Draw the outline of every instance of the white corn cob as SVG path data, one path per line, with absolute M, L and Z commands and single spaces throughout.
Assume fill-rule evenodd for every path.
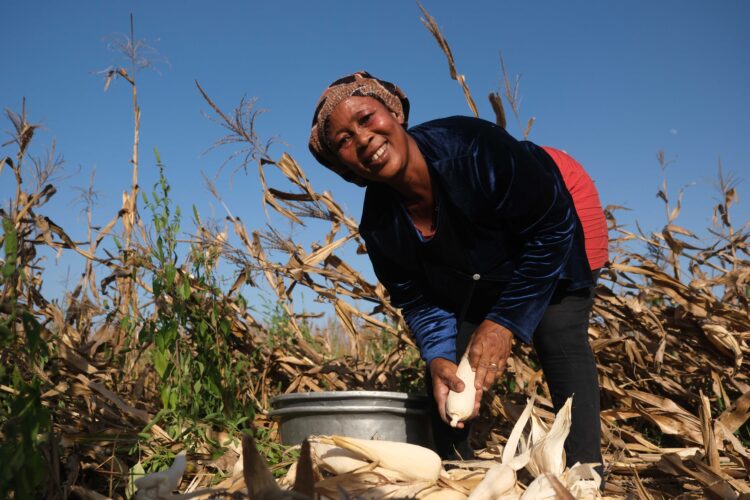
M 336 475 L 340 475 L 348 473 L 366 466 L 371 462 L 362 459 L 356 454 L 346 449 L 330 444 L 318 442 L 311 442 L 311 444 L 317 464 Z
M 331 436 L 336 445 L 354 452 L 359 455 L 377 463 L 382 467 L 395 471 L 411 480 L 422 481 L 438 481 L 442 467 L 441 458 L 432 450 L 416 445 L 399 442 L 368 440 L 339 436 Z
M 451 419 L 450 424 L 452 427 L 456 427 L 459 421 L 467 420 L 473 413 L 476 390 L 474 387 L 475 379 L 475 373 L 472 369 L 467 356 L 463 356 L 458 366 L 456 375 L 463 381 L 465 386 L 462 392 L 458 392 L 450 391 L 447 397 L 446 406 L 446 414 Z

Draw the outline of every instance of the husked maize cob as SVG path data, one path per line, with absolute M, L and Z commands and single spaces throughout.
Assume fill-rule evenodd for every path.
M 472 415 L 474 408 L 476 389 L 474 388 L 475 378 L 475 373 L 472 369 L 467 356 L 463 356 L 458 366 L 456 375 L 463 381 L 465 385 L 462 392 L 458 392 L 450 391 L 447 397 L 446 406 L 446 414 L 451 419 L 450 424 L 452 427 L 456 427 L 459 421 L 463 421 L 467 419 Z
M 395 471 L 412 480 L 423 481 L 438 481 L 442 468 L 441 458 L 432 450 L 419 446 L 407 443 L 386 441 L 360 439 L 340 436 L 331 436 L 336 445 L 354 452 L 378 464 L 382 467 Z

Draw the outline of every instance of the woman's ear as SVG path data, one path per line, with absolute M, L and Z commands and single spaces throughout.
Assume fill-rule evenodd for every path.
M 403 117 L 401 117 L 395 112 L 391 110 L 390 113 L 392 114 L 399 124 L 403 125 L 404 123 Z

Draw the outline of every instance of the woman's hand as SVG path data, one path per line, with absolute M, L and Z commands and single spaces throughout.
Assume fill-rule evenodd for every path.
M 513 337 L 512 331 L 490 320 L 484 320 L 473 333 L 467 350 L 470 363 L 475 372 L 475 386 L 479 394 L 491 387 L 497 377 L 505 371 L 511 350 Z
M 442 358 L 436 358 L 429 363 L 432 379 L 433 393 L 441 419 L 447 423 L 450 423 L 450 419 L 446 415 L 446 402 L 449 391 L 460 392 L 474 389 L 471 387 L 465 387 L 466 384 L 456 375 L 457 369 L 457 365 L 449 360 Z M 474 409 L 471 418 L 473 418 L 478 415 L 482 391 L 476 389 Z M 458 422 L 457 427 L 464 428 L 464 422 Z

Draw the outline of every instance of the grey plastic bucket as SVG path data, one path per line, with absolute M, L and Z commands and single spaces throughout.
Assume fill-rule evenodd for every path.
M 428 401 L 425 396 L 383 391 L 336 391 L 331 392 L 296 393 L 283 395 L 272 398 L 270 416 L 279 422 L 280 433 L 282 443 L 288 445 L 300 444 L 308 435 L 340 435 L 365 439 L 374 439 L 404 442 L 432 447 L 431 427 L 428 409 Z

